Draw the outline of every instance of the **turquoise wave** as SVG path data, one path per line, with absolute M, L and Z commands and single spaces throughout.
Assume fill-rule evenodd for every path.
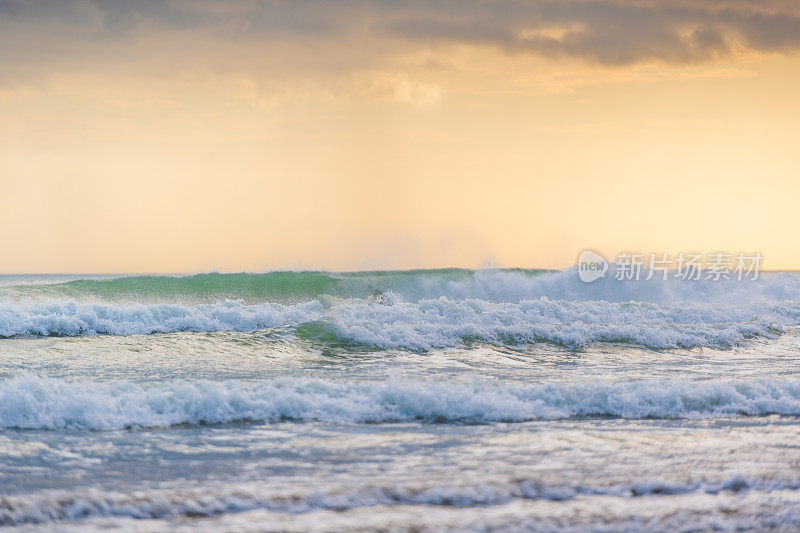
M 159 275 L 137 275 L 106 279 L 81 279 L 58 283 L 3 286 L 1 297 L 34 297 L 84 299 L 108 301 L 177 302 L 192 303 L 213 302 L 228 299 L 243 300 L 249 303 L 268 302 L 293 302 L 311 299 L 323 295 L 363 298 L 377 295 L 387 291 L 428 293 L 451 282 L 472 281 L 478 271 L 452 268 L 446 269 L 396 271 L 334 272 L 312 271 L 277 271 L 265 273 L 204 273 L 185 276 Z M 543 270 L 506 269 L 497 271 L 533 276 L 547 271 Z

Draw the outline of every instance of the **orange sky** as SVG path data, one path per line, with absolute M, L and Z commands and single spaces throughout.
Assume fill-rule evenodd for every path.
M 337 270 L 455 266 L 563 267 L 573 263 L 580 249 L 590 246 L 612 256 L 618 252 L 762 251 L 766 268 L 800 268 L 800 253 L 794 233 L 800 225 L 800 53 L 800 21 L 794 2 L 735 0 L 609 0 L 505 2 L 465 1 L 457 11 L 448 2 L 340 2 L 257 2 L 239 0 L 226 3 L 194 2 L 139 3 L 74 1 L 0 3 L 0 224 L 3 239 L 0 272 L 175 272 L 316 268 Z

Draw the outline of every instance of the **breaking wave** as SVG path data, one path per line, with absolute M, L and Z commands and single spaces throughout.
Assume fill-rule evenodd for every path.
M 0 337 L 43 336 L 123 335 L 182 332 L 255 331 L 273 328 L 290 328 L 299 338 L 384 349 L 429 350 L 460 346 L 466 342 L 482 342 L 495 344 L 552 343 L 570 347 L 581 347 L 598 342 L 619 342 L 660 349 L 702 347 L 729 348 L 756 337 L 773 338 L 782 333 L 785 326 L 800 325 L 800 306 L 788 303 L 742 306 L 697 303 L 666 306 L 644 302 L 576 302 L 543 298 L 512 303 L 471 299 L 457 300 L 445 298 L 412 302 L 391 299 L 385 296 L 381 299 L 318 299 L 296 304 L 265 303 L 252 305 L 231 301 L 191 306 L 168 304 L 99 304 L 64 302 L 0 305 Z
M 146 276 L 99 280 L 79 280 L 48 285 L 2 287 L 0 294 L 0 337 L 41 336 L 123 335 L 182 332 L 253 331 L 286 327 L 302 339 L 385 349 L 428 350 L 455 347 L 471 341 L 498 344 L 551 343 L 578 348 L 597 342 L 617 342 L 659 349 L 703 347 L 728 348 L 755 338 L 775 338 L 788 326 L 800 326 L 800 275 L 773 274 L 754 281 L 704 281 L 658 280 L 622 282 L 605 278 L 589 284 L 580 282 L 573 269 L 555 273 L 515 270 L 450 270 L 337 274 L 320 272 L 251 274 L 207 274 L 185 277 Z
M 380 423 L 410 421 L 439 422 L 511 422 L 593 416 L 634 419 L 649 418 L 697 418 L 727 416 L 762 416 L 772 414 L 800 416 L 800 380 L 704 381 L 646 381 L 611 383 L 553 383 L 524 385 L 482 380 L 432 381 L 410 381 L 404 380 L 331 382 L 317 379 L 284 378 L 251 382 L 171 381 L 149 383 L 76 381 L 21 374 L 0 380 L 0 428 L 109 430 L 136 427 L 164 427 L 183 424 L 211 424 L 237 422 L 314 421 L 333 423 Z
M 767 274 L 757 281 L 709 280 L 687 281 L 673 278 L 663 281 L 659 279 L 632 281 L 618 281 L 609 276 L 591 283 L 581 283 L 574 267 L 560 272 L 539 270 L 507 269 L 466 270 L 454 269 L 339 273 L 333 272 L 285 272 L 221 274 L 211 273 L 186 276 L 141 275 L 106 279 L 79 279 L 59 283 L 0 286 L 0 302 L 35 300 L 39 301 L 60 300 L 153 303 L 179 303 L 187 305 L 239 299 L 249 304 L 267 302 L 295 303 L 325 295 L 343 298 L 364 298 L 390 291 L 406 301 L 444 297 L 452 299 L 477 299 L 494 302 L 516 302 L 546 297 L 553 300 L 623 302 L 633 300 L 671 305 L 683 302 L 713 301 L 718 303 L 741 304 L 763 299 L 769 301 L 800 300 L 800 275 L 787 273 Z

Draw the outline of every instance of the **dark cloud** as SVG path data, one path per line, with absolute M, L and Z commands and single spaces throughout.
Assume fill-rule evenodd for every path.
M 405 0 L 231 0 L 223 2 L 200 0 L 155 1 L 151 0 L 0 0 L 0 68 L 16 62 L 47 62 L 53 65 L 70 57 L 91 56 L 127 62 L 119 43 L 151 43 L 161 56 L 191 52 L 174 48 L 177 43 L 198 39 L 226 44 L 288 42 L 301 45 L 350 40 L 367 47 L 386 42 L 414 45 L 457 43 L 495 47 L 513 54 L 532 53 L 550 57 L 573 57 L 609 65 L 621 65 L 650 60 L 676 63 L 708 61 L 740 51 L 782 52 L 800 49 L 800 10 L 795 0 Z
M 511 52 L 533 52 L 548 56 L 572 56 L 608 64 L 623 64 L 653 59 L 671 62 L 702 61 L 725 55 L 739 48 L 767 52 L 782 51 L 800 48 L 800 16 L 791 10 L 775 11 L 779 4 L 773 4 L 773 11 L 764 12 L 764 4 L 742 0 L 735 2 L 676 2 L 593 0 L 575 1 L 571 0 L 541 1 L 529 2 L 478 2 L 464 4 L 467 8 L 452 16 L 443 9 L 430 9 L 427 13 L 405 16 L 399 13 L 383 25 L 391 33 L 412 40 L 446 41 L 493 44 Z

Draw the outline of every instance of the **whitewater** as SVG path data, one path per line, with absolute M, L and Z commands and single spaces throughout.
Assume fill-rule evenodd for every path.
M 72 275 L 0 276 L 0 526 L 33 530 L 221 530 L 225 531 L 480 530 L 800 530 L 800 449 L 800 274 L 763 272 L 757 280 L 616 280 L 611 276 L 584 284 L 573 268 L 560 271 L 512 269 L 339 272 L 208 273 L 187 275 Z

